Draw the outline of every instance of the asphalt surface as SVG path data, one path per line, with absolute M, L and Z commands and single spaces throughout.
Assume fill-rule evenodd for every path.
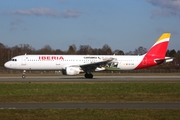
M 180 102 L 176 103 L 177 102 L 172 103 L 168 103 L 152 102 L 124 102 L 120 103 L 0 103 L 0 109 L 79 109 L 87 109 L 85 108 L 92 109 L 180 109 Z
M 130 102 L 110 103 L 101 103 L 103 102 L 95 103 L 83 103 L 79 102 L 77 103 L 0 103 L 0 109 L 79 109 L 77 108 L 83 109 L 87 108 L 91 109 L 95 108 L 102 109 L 180 109 L 180 102 L 164 102 L 166 103 L 158 102 Z M 80 76 L 27 76 L 26 79 L 22 79 L 20 75 L 19 77 L 0 77 L 0 82 L 180 82 L 180 76 L 96 76 L 92 79 L 85 79 L 84 77 Z
M 21 78 L 21 76 L 17 77 L 0 77 L 0 82 L 180 82 L 180 76 L 96 76 L 92 79 L 87 79 L 82 76 L 28 76 L 24 79 Z

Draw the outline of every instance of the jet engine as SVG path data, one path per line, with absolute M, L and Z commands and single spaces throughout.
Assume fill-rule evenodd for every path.
M 66 68 L 62 70 L 62 74 L 65 75 L 76 75 L 80 73 L 80 71 L 79 67 L 66 67 Z

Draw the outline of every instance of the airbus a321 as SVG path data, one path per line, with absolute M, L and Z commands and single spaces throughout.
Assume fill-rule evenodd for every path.
M 174 60 L 170 57 L 166 57 L 166 53 L 171 34 L 169 33 L 163 33 L 160 37 L 155 43 L 148 51 L 148 52 L 143 55 L 28 55 L 26 54 L 13 57 L 12 59 L 4 64 L 5 67 L 10 69 L 19 70 L 23 70 L 22 78 L 24 79 L 26 76 L 25 74 L 26 70 L 55 70 L 61 71 L 63 75 L 76 75 L 81 73 L 85 73 L 84 77 L 87 78 L 93 78 L 93 76 L 92 72 L 98 71 L 102 71 L 106 69 L 105 66 L 112 67 L 114 67 L 120 70 L 133 70 L 151 67 L 154 66 L 161 64 L 165 62 L 170 62 Z

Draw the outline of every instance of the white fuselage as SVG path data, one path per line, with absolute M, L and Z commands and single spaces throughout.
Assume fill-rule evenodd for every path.
M 135 56 L 109 55 L 21 55 L 13 58 L 9 61 L 5 63 L 5 67 L 12 69 L 23 70 L 61 70 L 66 68 L 67 67 L 72 66 L 77 67 L 81 65 L 94 63 L 102 61 L 109 59 L 114 59 L 110 62 L 113 63 L 114 63 L 118 69 L 123 70 L 132 70 L 134 69 L 142 62 L 144 55 L 142 56 Z M 144 64 L 147 64 L 145 61 Z

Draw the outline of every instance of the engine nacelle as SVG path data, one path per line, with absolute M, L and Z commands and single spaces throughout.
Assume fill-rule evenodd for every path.
M 62 72 L 63 75 L 76 75 L 80 73 L 80 71 L 79 67 L 66 67 L 66 69 L 63 69 Z

